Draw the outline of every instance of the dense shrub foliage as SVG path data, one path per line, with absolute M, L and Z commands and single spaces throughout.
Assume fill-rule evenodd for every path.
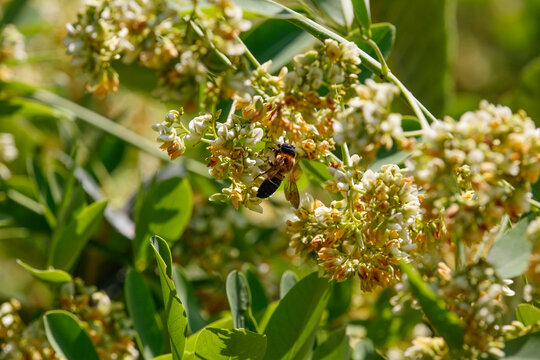
M 540 349 L 540 216 L 540 128 L 538 48 L 540 7 L 534 0 L 473 2 L 464 0 L 373 3 L 366 0 L 323 1 L 221 0 L 87 0 L 79 4 L 61 0 L 10 1 L 0 5 L 0 262 L 6 285 L 0 292 L 0 358 L 13 359 L 493 359 L 533 359 Z M 484 26 L 488 14 L 493 28 L 505 28 L 504 33 Z

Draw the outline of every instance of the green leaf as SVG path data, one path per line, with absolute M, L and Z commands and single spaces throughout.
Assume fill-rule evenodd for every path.
M 156 180 L 150 184 L 146 190 L 141 195 L 139 210 L 136 217 L 136 232 L 134 245 L 135 253 L 135 265 L 139 270 L 143 270 L 148 266 L 150 259 L 147 240 L 151 235 L 158 235 L 172 243 L 178 240 L 182 234 L 191 216 L 193 204 L 193 195 L 188 181 L 179 176 L 174 176 L 161 180 Z
M 198 305 L 193 288 L 193 287 L 183 269 L 175 264 L 173 264 L 172 278 L 176 288 L 179 297 L 186 310 L 188 323 L 191 333 L 195 333 L 204 327 L 208 323 L 201 317 L 201 311 Z
M 414 295 L 417 299 L 422 309 L 433 327 L 440 336 L 444 338 L 451 350 L 457 349 L 461 349 L 464 337 L 464 326 L 456 314 L 446 309 L 444 301 L 438 297 L 422 279 L 416 270 L 415 270 L 407 264 L 401 263 L 402 270 L 407 274 L 409 284 Z
M 144 359 L 151 359 L 161 354 L 162 338 L 161 330 L 156 318 L 156 311 L 150 290 L 144 281 L 142 276 L 137 270 L 130 268 L 127 273 L 125 287 L 125 295 L 127 308 L 134 325 L 136 332 L 136 339 Z
M 540 347 L 540 332 L 537 332 L 529 334 L 511 340 L 506 342 L 505 346 L 504 351 L 506 355 L 502 360 L 537 360 L 539 355 Z
M 71 313 L 61 310 L 48 311 L 44 316 L 44 321 L 45 329 L 48 341 L 56 352 L 68 360 L 100 360 L 96 351 L 89 337 L 82 328 L 78 321 Z
M 152 359 L 153 360 L 173 360 L 173 358 L 172 354 L 168 353 L 170 354 L 166 354 L 158 356 Z
M 50 269 L 42 270 L 36 269 L 28 265 L 19 259 L 15 261 L 21 266 L 27 270 L 31 275 L 38 279 L 48 283 L 56 284 L 60 284 L 73 281 L 72 280 L 71 276 L 66 272 L 62 270 L 54 269 Z
M 256 315 L 268 306 L 268 299 L 265 292 L 264 288 L 262 284 L 257 276 L 256 272 L 252 266 L 248 266 L 245 272 L 246 276 L 252 297 L 252 312 Z
M 50 249 L 48 263 L 55 268 L 62 269 L 69 271 L 73 266 L 103 217 L 103 213 L 107 204 L 107 200 L 93 203 L 84 208 L 73 217 L 67 226 L 62 228 L 54 239 Z
M 169 340 L 171 348 L 171 352 L 174 360 L 181 360 L 186 342 L 187 328 L 187 317 L 183 306 L 177 294 L 173 281 L 171 280 L 172 268 L 172 259 L 170 250 L 165 240 L 157 236 L 153 236 L 150 240 L 158 265 L 161 285 L 165 309 L 165 317 L 169 335 Z
M 321 162 L 315 161 L 310 161 L 306 159 L 303 159 L 299 162 L 303 172 L 307 175 L 309 179 L 315 182 L 323 182 L 332 179 L 332 177 L 328 171 L 327 166 Z
M 523 274 L 527 269 L 529 265 L 529 256 L 532 250 L 532 244 L 526 238 L 525 234 L 531 218 L 527 217 L 518 222 L 514 227 L 506 232 L 494 243 L 489 252 L 487 260 L 494 268 L 501 278 L 512 278 Z
M 317 273 L 312 273 L 304 278 L 295 285 L 279 303 L 268 323 L 266 327 L 265 332 L 268 338 L 268 349 L 265 355 L 265 359 L 271 360 L 278 359 L 285 357 L 292 359 L 299 355 L 302 348 L 311 338 L 313 333 L 317 327 L 323 312 L 327 304 L 330 293 L 328 280 L 323 278 L 319 278 Z
M 354 15 L 356 20 L 358 24 L 366 30 L 369 30 L 371 26 L 370 2 L 369 0 L 368 0 L 352 0 L 352 3 L 354 11 Z
M 453 70 L 452 63 L 454 39 L 457 33 L 455 22 L 455 1 L 448 0 L 444 1 L 420 0 L 412 2 L 406 2 L 399 0 L 389 0 L 382 2 L 371 2 L 371 11 L 373 18 L 382 19 L 391 23 L 399 30 L 399 35 L 396 39 L 395 45 L 388 65 L 392 71 L 408 88 L 434 115 L 439 117 L 444 114 L 453 93 Z M 419 20 L 419 14 L 429 14 L 429 16 L 423 16 Z
M 329 316 L 332 320 L 346 313 L 351 303 L 351 299 L 353 290 L 353 280 L 347 280 L 340 282 L 332 282 L 331 287 L 331 293 L 328 304 L 327 308 L 329 312 Z
M 266 336 L 243 329 L 229 329 L 207 328 L 201 332 L 198 338 L 195 351 L 195 354 L 198 359 L 217 360 L 243 360 L 247 359 L 254 360 L 263 359 L 267 344 Z
M 233 320 L 229 313 L 227 313 L 227 316 L 221 319 L 215 321 L 209 324 L 206 328 L 234 329 L 234 325 Z M 194 353 L 198 338 L 200 335 L 203 329 L 202 329 L 197 332 L 189 336 L 186 341 L 185 352 L 189 352 Z
M 235 270 L 228 274 L 226 285 L 227 296 L 230 306 L 235 328 L 250 328 L 255 329 L 251 313 L 251 295 L 248 283 L 245 275 Z
M 275 73 L 292 61 L 293 57 L 312 48 L 317 40 L 313 36 L 284 20 L 280 19 L 268 19 L 248 34 L 244 41 L 245 44 L 260 63 L 272 60 L 272 64 L 270 70 L 271 73 Z
M 344 327 L 343 329 L 337 330 L 331 333 L 325 341 L 318 346 L 313 353 L 312 360 L 330 360 L 349 359 L 349 349 L 348 339 L 346 335 L 346 330 Z
M 517 306 L 516 313 L 516 319 L 521 322 L 526 326 L 530 325 L 534 325 L 540 321 L 540 309 L 530 304 L 521 304 Z
M 289 270 L 288 270 L 283 273 L 283 274 L 281 278 L 280 285 L 280 299 L 283 299 L 290 289 L 294 287 L 298 281 L 298 277 L 293 271 Z

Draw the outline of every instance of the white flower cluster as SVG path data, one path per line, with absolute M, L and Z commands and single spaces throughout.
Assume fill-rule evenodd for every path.
M 351 147 L 351 151 L 360 155 L 366 165 L 376 159 L 377 151 L 382 147 L 390 149 L 396 140 L 400 144 L 408 146 L 412 145 L 404 138 L 400 114 L 390 112 L 390 106 L 393 99 L 399 92 L 397 87 L 389 83 L 377 83 L 368 78 L 365 83 L 355 87 L 356 96 L 351 98 L 343 111 L 338 112 L 337 119 L 333 124 L 334 138 L 337 144 L 349 143 Z
M 410 159 L 406 161 L 407 169 L 424 191 L 424 199 L 422 203 L 427 221 L 441 221 L 449 239 L 455 234 L 460 236 L 467 245 L 479 242 L 485 233 L 498 224 L 504 213 L 515 219 L 528 210 L 531 185 L 538 180 L 540 173 L 540 129 L 536 128 L 534 122 L 521 111 L 515 114 L 507 107 L 493 105 L 483 101 L 478 111 L 465 113 L 458 122 L 448 117 L 444 122 L 433 122 L 430 128 L 425 131 L 424 142 L 415 149 Z

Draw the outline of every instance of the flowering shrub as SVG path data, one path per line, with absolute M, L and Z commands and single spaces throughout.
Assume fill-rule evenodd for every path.
M 23 35 L 2 14 L 0 37 L 0 102 L 7 125 L 0 127 L 0 225 L 14 225 L 0 239 L 37 239 L 18 264 L 48 287 L 51 304 L 41 306 L 39 315 L 30 320 L 18 300 L 6 301 L 0 308 L 0 355 L 9 358 L 76 359 L 79 351 L 93 359 L 120 358 L 126 359 L 239 358 L 262 359 L 344 358 L 433 359 L 521 358 L 530 349 L 539 349 L 540 225 L 538 194 L 540 173 L 540 128 L 525 111 L 480 99 L 478 109 L 453 111 L 440 119 L 429 112 L 429 98 L 422 104 L 397 76 L 399 63 L 431 56 L 434 47 L 424 43 L 427 53 L 408 51 L 390 67 L 386 62 L 393 46 L 395 27 L 388 23 L 372 23 L 369 1 L 343 0 L 336 4 L 312 0 L 299 2 L 293 9 L 270 0 L 129 0 L 87 0 L 68 26 L 63 42 L 73 70 L 84 73 L 87 91 L 102 99 L 92 105 L 108 116 L 117 117 L 119 98 L 135 113 L 135 127 L 149 129 L 146 117 L 166 113 L 151 126 L 157 137 L 155 143 L 61 96 L 10 80 L 20 64 L 36 55 L 25 51 Z M 174 162 L 153 175 L 159 165 L 141 156 L 134 167 L 124 163 L 124 144 L 131 144 L 161 160 Z M 79 73 L 62 73 L 54 80 L 76 89 Z M 103 292 L 73 279 L 71 273 L 100 283 Z M 101 137 L 76 123 L 81 120 L 111 136 Z M 379 17 L 392 5 L 376 5 Z M 146 89 L 143 96 L 133 94 L 132 86 Z M 436 22 L 446 23 L 450 6 Z M 26 264 L 40 263 L 42 270 Z

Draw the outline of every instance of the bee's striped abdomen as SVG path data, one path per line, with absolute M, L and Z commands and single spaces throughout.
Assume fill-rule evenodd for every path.
M 274 177 L 270 179 L 266 179 L 261 185 L 258 190 L 257 195 L 258 198 L 267 198 L 275 192 L 279 187 L 282 181 L 282 179 L 276 176 L 274 176 Z

